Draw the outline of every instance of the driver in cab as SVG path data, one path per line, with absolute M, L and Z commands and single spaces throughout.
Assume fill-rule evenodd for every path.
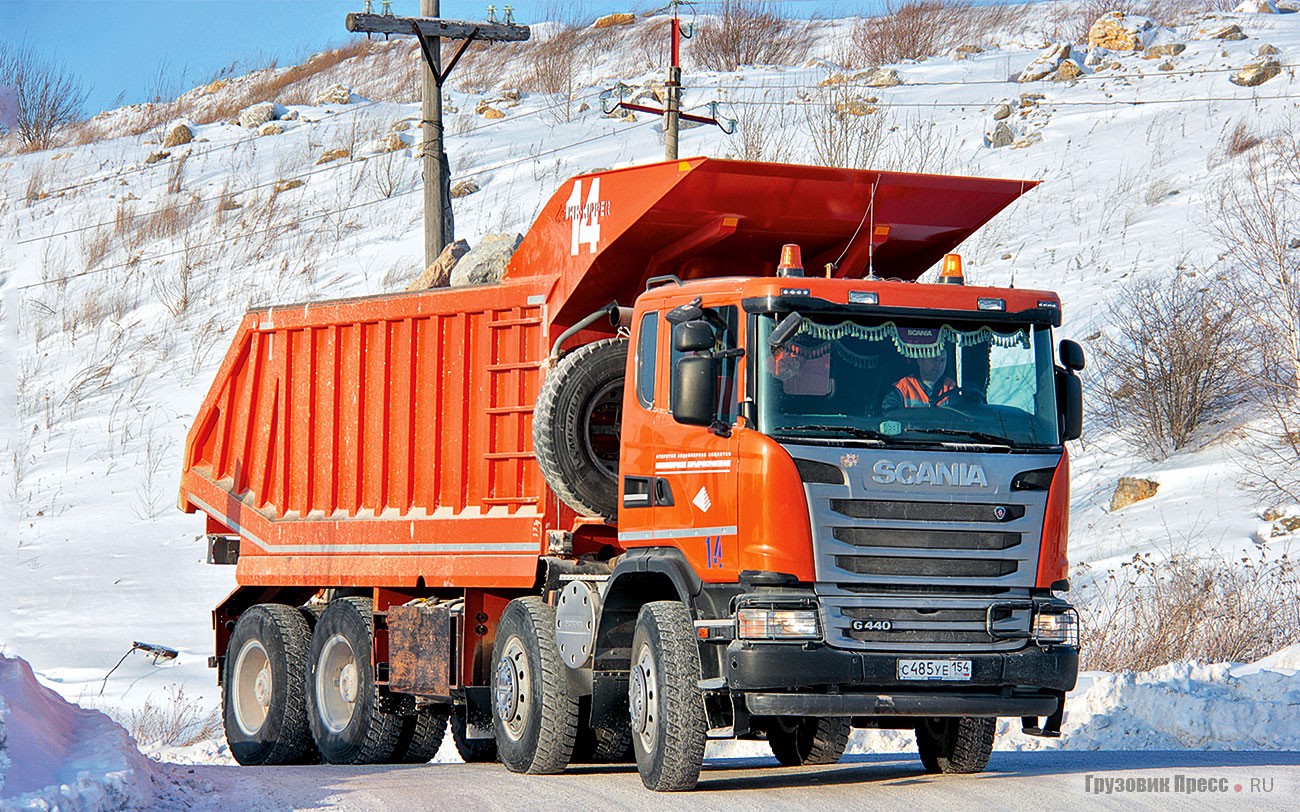
M 887 411 L 892 409 L 936 406 L 946 400 L 957 388 L 955 380 L 946 374 L 947 358 L 945 353 L 936 356 L 917 359 L 917 374 L 903 377 L 887 392 L 883 400 L 882 409 Z

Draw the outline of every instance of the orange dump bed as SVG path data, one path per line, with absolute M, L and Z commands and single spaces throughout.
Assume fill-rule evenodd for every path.
M 682 278 L 772 275 L 782 242 L 801 243 L 810 270 L 848 250 L 839 275 L 864 276 L 870 224 L 891 226 L 875 257 L 878 275 L 914 279 L 1033 183 L 692 159 L 583 176 L 566 183 L 546 205 L 515 254 L 501 284 L 259 309 L 248 312 L 189 434 L 181 483 L 180 507 L 209 515 L 209 531 L 241 536 L 237 578 L 245 586 L 531 587 L 550 529 L 572 529 L 576 518 L 548 489 L 532 454 L 531 420 L 551 341 L 564 328 L 614 300 L 629 307 L 652 275 L 675 274 Z M 612 538 L 612 528 L 587 526 L 592 539 Z

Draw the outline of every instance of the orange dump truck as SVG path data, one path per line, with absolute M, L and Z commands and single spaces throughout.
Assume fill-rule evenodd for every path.
M 1062 310 L 1053 292 L 964 286 L 956 246 L 1033 184 L 1027 182 L 733 162 L 701 158 L 601 172 L 569 180 L 544 207 L 497 284 L 260 308 L 246 314 L 187 440 L 179 506 L 206 514 L 210 561 L 236 565 L 237 589 L 215 609 L 216 657 L 230 749 L 241 764 L 427 762 L 438 748 L 448 723 L 466 761 L 500 760 L 513 772 L 556 773 L 575 761 L 635 761 L 647 787 L 671 791 L 695 786 L 708 738 L 766 739 L 780 764 L 834 763 L 854 727 L 914 729 L 927 771 L 974 772 L 987 764 L 997 716 L 1021 717 L 1027 733 L 1056 735 L 1077 671 L 1077 614 L 1058 594 L 1067 589 L 1068 440 L 1079 435 L 1081 349 L 1052 340 Z M 940 284 L 915 279 L 941 261 Z

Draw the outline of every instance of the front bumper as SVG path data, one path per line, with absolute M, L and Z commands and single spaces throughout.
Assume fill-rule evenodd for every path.
M 971 660 L 972 672 L 970 681 L 930 682 L 899 680 L 896 673 L 899 655 L 840 650 L 821 644 L 779 644 L 732 641 L 725 652 L 726 685 L 731 691 L 745 694 L 749 713 L 756 715 L 850 716 L 1046 716 L 1056 711 L 1062 694 L 1074 688 L 1078 671 L 1078 649 L 1066 646 L 1041 647 L 1030 645 L 1016 652 L 975 654 L 919 655 L 927 658 Z

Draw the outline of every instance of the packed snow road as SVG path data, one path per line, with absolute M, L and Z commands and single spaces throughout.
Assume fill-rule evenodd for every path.
M 644 789 L 633 766 L 577 766 L 558 776 L 515 776 L 498 765 L 433 764 L 415 767 L 324 767 L 248 768 L 207 766 L 175 767 L 175 777 L 185 790 L 173 798 L 178 808 L 197 810 L 275 810 L 306 809 L 370 810 L 505 810 L 562 809 L 571 812 L 653 808 L 659 810 L 784 810 L 794 808 L 845 808 L 857 810 L 950 809 L 959 803 L 965 810 L 1068 809 L 1293 809 L 1300 786 L 1300 752 L 1089 752 L 996 752 L 987 773 L 970 776 L 927 776 L 916 757 L 904 754 L 852 754 L 834 767 L 778 769 L 771 759 L 720 759 L 707 761 L 697 791 L 679 794 L 653 794 Z

